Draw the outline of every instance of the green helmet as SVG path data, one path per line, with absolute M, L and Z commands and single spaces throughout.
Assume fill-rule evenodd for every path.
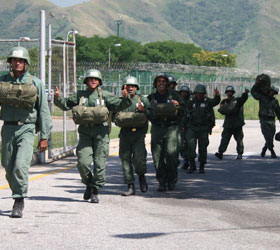
M 16 58 L 25 59 L 28 65 L 30 65 L 30 58 L 29 53 L 27 49 L 23 47 L 13 47 L 10 52 L 8 56 L 7 61 L 9 63 L 11 62 L 11 58 Z
M 230 91 L 232 91 L 234 94 L 235 92 L 234 86 L 230 85 L 228 85 L 225 90 L 225 94 Z
M 181 85 L 179 91 L 179 92 L 184 91 L 190 93 L 191 92 L 189 87 L 186 85 Z
M 100 80 L 100 87 L 102 84 L 102 76 L 100 71 L 95 69 L 91 69 L 87 71 L 85 75 L 83 83 L 86 84 L 87 77 L 88 78 L 95 78 Z
M 279 88 L 277 86 L 273 85 L 270 87 L 270 90 L 274 91 L 277 95 L 279 91 Z
M 155 78 L 154 81 L 153 86 L 154 84 L 154 88 L 156 88 L 156 82 L 158 78 L 162 77 L 166 79 L 167 81 L 167 86 L 169 82 L 169 79 L 166 73 L 158 73 Z
M 197 84 L 194 90 L 194 93 L 199 93 L 206 94 L 206 89 L 205 85 L 201 84 Z
M 136 77 L 130 76 L 129 76 L 125 78 L 122 86 L 122 90 L 124 87 L 124 85 L 132 85 L 137 87 L 137 90 L 139 90 L 139 86 L 140 87 Z
M 175 79 L 172 75 L 169 75 L 168 78 L 169 82 L 167 83 L 170 84 L 174 83 L 176 87 L 177 83 Z

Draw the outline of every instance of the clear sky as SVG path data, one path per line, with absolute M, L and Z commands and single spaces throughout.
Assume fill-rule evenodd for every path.
M 84 2 L 88 2 L 90 0 L 48 0 L 48 1 L 53 3 L 57 5 L 58 6 L 63 7 L 67 7 L 77 4 Z

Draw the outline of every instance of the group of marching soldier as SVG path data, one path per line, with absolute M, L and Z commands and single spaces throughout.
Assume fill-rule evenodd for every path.
M 205 84 L 197 84 L 192 92 L 187 85 L 181 85 L 178 92 L 174 90 L 177 83 L 173 77 L 163 73 L 156 74 L 153 84 L 154 90 L 147 98 L 137 92 L 141 87 L 135 77 L 129 76 L 125 78 L 122 87 L 122 97 L 118 97 L 107 91 L 101 89 L 102 83 L 102 77 L 100 71 L 92 69 L 86 72 L 83 83 L 87 86 L 87 90 L 80 90 L 67 98 L 62 98 L 57 87 L 54 96 L 54 103 L 63 110 L 72 110 L 74 123 L 78 124 L 79 140 L 77 148 L 78 162 L 77 166 L 82 180 L 86 187 L 83 198 L 93 203 L 99 203 L 98 192 L 105 184 L 105 168 L 109 150 L 110 119 L 114 121 L 117 126 L 121 127 L 119 135 L 119 155 L 122 164 L 123 176 L 127 189 L 122 195 L 127 196 L 135 195 L 135 185 L 134 172 L 138 175 L 140 190 L 144 193 L 148 191 L 148 186 L 145 175 L 147 171 L 146 161 L 147 153 L 145 146 L 145 137 L 148 130 L 148 124 L 151 123 L 151 148 L 154 166 L 156 171 L 156 178 L 159 184 L 158 191 L 163 192 L 174 189 L 178 178 L 179 153 L 184 160 L 183 168 L 190 174 L 196 171 L 196 147 L 198 142 L 198 151 L 199 173 L 204 174 L 207 161 L 207 147 L 209 143 L 208 137 L 215 124 L 214 107 L 220 103 L 220 92 L 215 88 L 213 99 L 207 96 Z M 4 122 L 2 129 L 2 165 L 6 171 L 6 177 L 12 191 L 12 196 L 15 200 L 11 217 L 21 219 L 24 206 L 24 198 L 27 197 L 28 173 L 32 157 L 35 131 L 40 131 L 40 139 L 39 148 L 42 153 L 47 147 L 47 142 L 52 126 L 51 118 L 42 82 L 28 72 L 28 66 L 30 62 L 28 51 L 22 47 L 14 47 L 8 56 L 7 60 L 10 65 L 10 72 L 0 78 L 1 88 L 7 91 L 0 91 L 1 118 Z M 243 133 L 242 129 L 244 125 L 243 106 L 248 97 L 249 90 L 245 90 L 241 97 L 234 97 L 235 91 L 233 86 L 228 86 L 225 91 L 227 97 L 222 101 L 218 110 L 221 114 L 225 115 L 224 128 L 220 145 L 215 157 L 222 159 L 232 135 L 237 142 L 237 159 L 242 159 L 243 149 Z M 251 92 L 253 97 L 259 101 L 260 107 L 259 114 L 262 132 L 266 142 L 261 153 L 262 158 L 269 149 L 272 157 L 277 158 L 273 148 L 273 140 L 275 132 L 275 115 L 280 119 L 280 111 L 278 101 L 274 97 L 278 92 L 278 88 L 271 85 L 269 76 L 262 74 L 257 77 L 256 82 Z

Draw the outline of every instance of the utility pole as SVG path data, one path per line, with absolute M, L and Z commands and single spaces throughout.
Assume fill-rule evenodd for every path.
M 257 61 L 258 65 L 257 66 L 258 74 L 259 76 L 260 68 L 260 61 L 261 53 L 259 52 L 257 56 L 258 62 Z
M 116 23 L 117 27 L 117 37 L 120 37 L 120 26 L 123 22 L 123 20 L 121 19 L 115 19 L 114 22 Z

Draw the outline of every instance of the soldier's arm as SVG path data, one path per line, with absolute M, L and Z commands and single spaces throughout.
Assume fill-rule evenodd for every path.
M 211 99 L 210 97 L 209 100 L 209 104 L 212 108 L 213 107 L 217 106 L 220 102 L 221 99 L 220 94 L 217 94 L 213 96 L 215 97 Z
M 46 97 L 44 84 L 40 81 L 36 81 L 36 86 L 38 90 L 38 95 L 37 106 L 36 104 L 38 114 L 37 117 L 38 124 L 40 128 L 40 140 L 45 140 L 49 138 L 51 132 L 52 126 L 52 121 L 49 108 L 48 106 L 47 97 Z
M 78 92 L 72 95 L 67 98 L 63 98 L 62 96 L 58 96 L 58 97 L 55 96 L 54 100 L 54 104 L 58 107 L 64 111 L 70 110 L 71 109 L 75 106 L 79 105 L 79 96 Z
M 261 100 L 263 95 L 261 94 L 258 88 L 254 85 L 251 90 L 251 95 L 252 95 L 254 99 L 259 100 Z
M 132 102 L 131 101 L 128 97 L 118 97 L 114 95 L 109 92 L 105 91 L 103 91 L 103 95 L 105 99 L 106 106 L 110 111 L 117 112 L 121 111 L 127 108 L 131 105 Z
M 280 108 L 279 103 L 277 99 L 274 99 L 274 103 L 273 108 L 274 112 L 276 115 L 279 121 L 280 121 Z
M 246 91 L 241 95 L 242 96 L 238 98 L 237 101 L 238 106 L 240 107 L 244 105 L 248 98 L 248 92 Z

